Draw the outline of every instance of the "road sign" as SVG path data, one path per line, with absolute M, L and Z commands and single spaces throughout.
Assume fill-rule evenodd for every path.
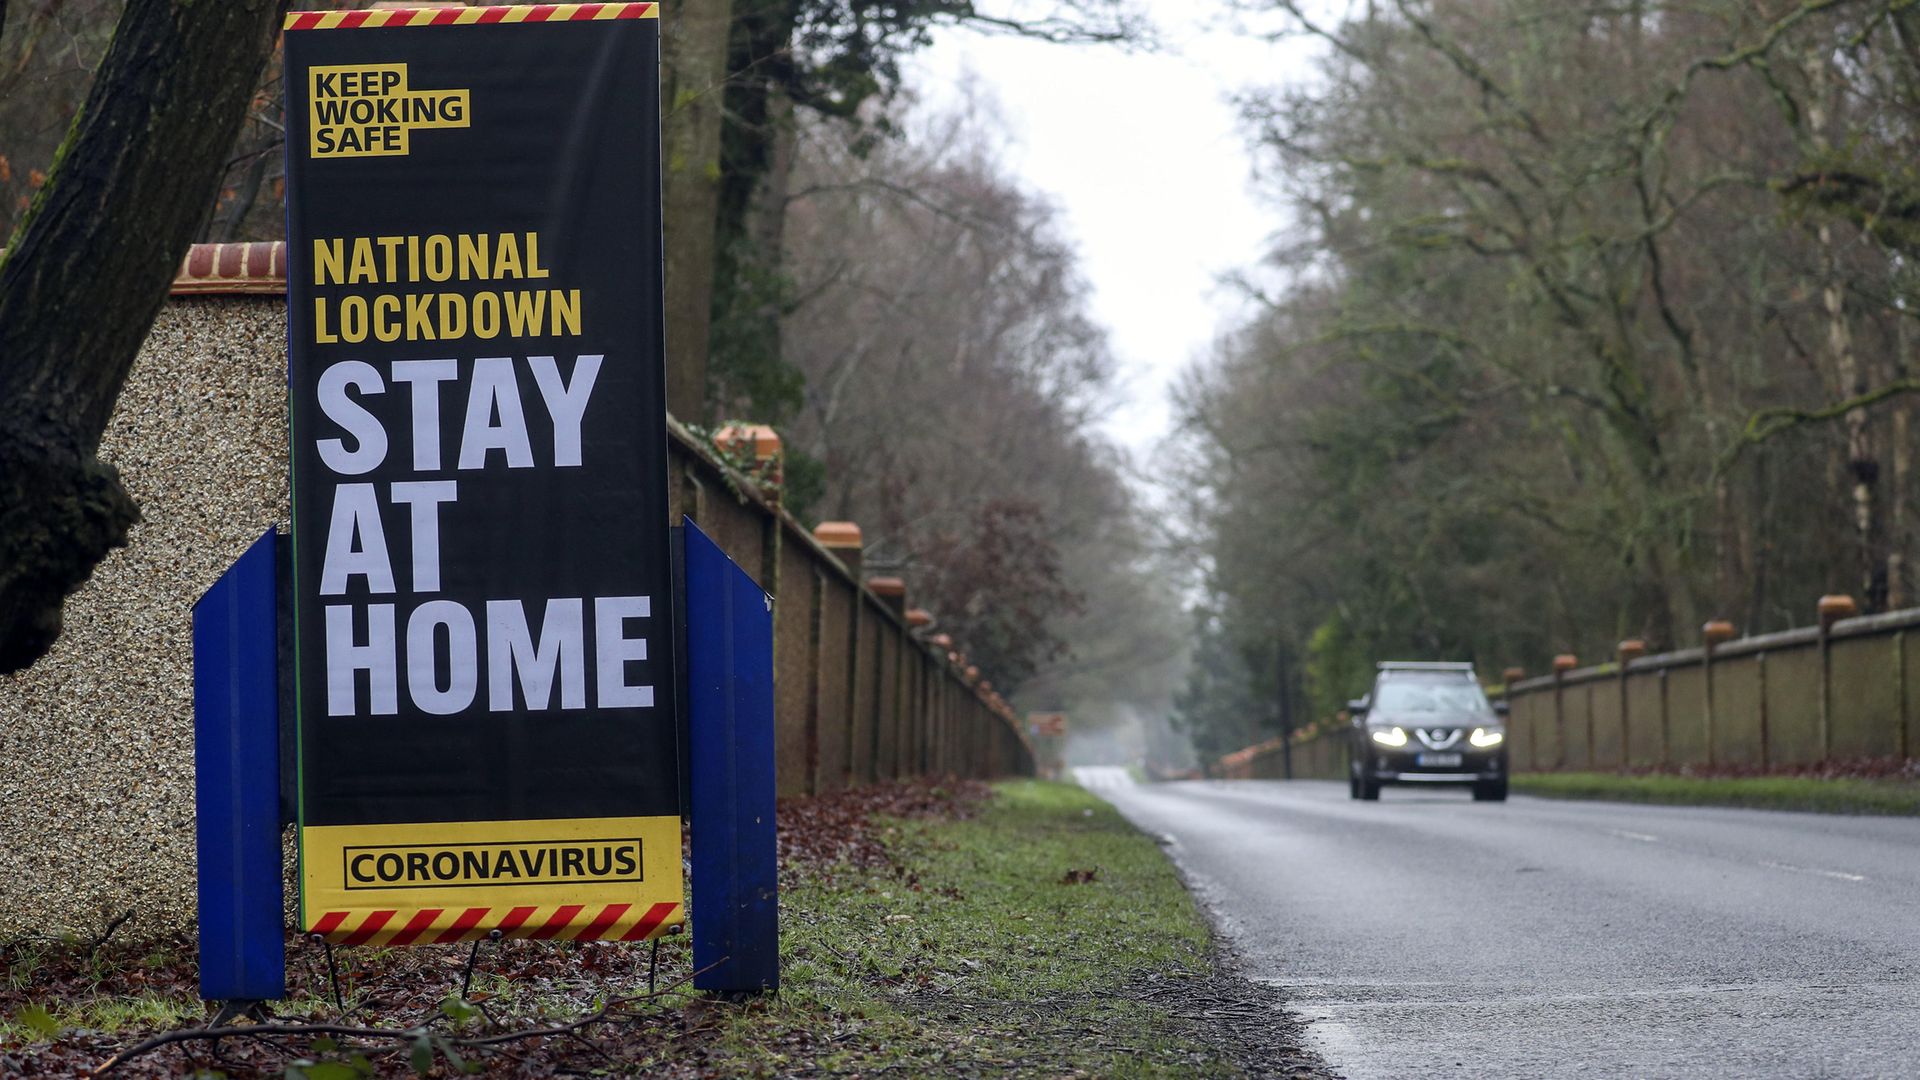
M 683 920 L 672 586 L 667 514 L 655 5 L 618 3 L 291 14 L 285 39 L 288 96 L 290 401 L 303 926 L 350 944 L 446 943 L 487 934 L 566 939 L 650 937 Z
M 1038 737 L 1064 737 L 1067 731 L 1068 719 L 1066 713 L 1052 712 L 1036 712 L 1028 714 L 1029 734 Z

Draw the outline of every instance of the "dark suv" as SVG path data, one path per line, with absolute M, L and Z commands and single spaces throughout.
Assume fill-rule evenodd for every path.
M 1372 693 L 1348 704 L 1352 724 L 1349 760 L 1350 794 L 1354 799 L 1377 800 L 1382 783 L 1403 783 L 1470 785 L 1476 801 L 1504 801 L 1508 791 L 1508 759 L 1505 734 L 1505 703 L 1490 706 L 1468 663 L 1380 662 Z

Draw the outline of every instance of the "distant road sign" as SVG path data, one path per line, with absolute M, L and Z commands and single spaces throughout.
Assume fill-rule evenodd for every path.
M 1044 713 L 1037 712 L 1027 714 L 1030 735 L 1060 738 L 1066 736 L 1068 721 L 1067 714 L 1058 712 Z

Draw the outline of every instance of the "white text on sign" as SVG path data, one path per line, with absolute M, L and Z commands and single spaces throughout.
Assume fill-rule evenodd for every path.
M 403 699 L 424 714 L 449 715 L 481 708 L 492 712 L 653 707 L 654 687 L 634 680 L 629 666 L 650 658 L 642 624 L 653 617 L 651 596 L 492 598 L 475 608 L 449 599 L 429 599 L 407 608 L 374 598 L 430 595 L 441 591 L 442 511 L 459 499 L 459 473 L 494 469 L 575 468 L 583 466 L 582 426 L 605 355 L 575 355 L 566 374 L 555 356 L 398 360 L 381 367 L 358 359 L 332 363 L 318 377 L 317 396 L 322 414 L 340 430 L 315 442 L 322 465 L 339 477 L 363 476 L 388 462 L 398 440 L 408 444 L 400 451 L 413 475 L 456 474 L 382 483 L 348 480 L 333 486 L 318 593 L 343 601 L 324 605 L 327 711 L 330 716 L 396 715 Z M 407 430 L 395 436 L 367 406 L 367 400 L 390 393 L 407 395 Z M 552 431 L 551 442 L 534 445 L 519 373 L 529 375 Z M 444 438 L 443 412 L 461 410 L 457 439 Z M 404 550 L 391 538 L 390 522 L 406 522 Z

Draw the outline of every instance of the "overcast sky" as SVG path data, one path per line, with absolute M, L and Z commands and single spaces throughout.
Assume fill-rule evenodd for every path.
M 1204 352 L 1218 328 L 1245 311 L 1245 303 L 1219 278 L 1257 263 L 1283 220 L 1277 208 L 1258 199 L 1251 188 L 1247 143 L 1229 96 L 1251 86 L 1279 84 L 1306 72 L 1312 50 L 1298 39 L 1272 44 L 1237 28 L 1223 0 L 1138 0 L 1157 23 L 1161 49 L 1134 53 L 1108 47 L 1069 47 L 961 31 L 944 31 L 920 57 L 909 81 L 933 104 L 953 100 L 968 71 L 991 94 L 1014 131 L 1009 163 L 1028 185 L 1056 199 L 1093 291 L 1093 315 L 1108 328 L 1122 371 L 1124 401 L 1107 422 L 1110 434 L 1139 459 L 1171 430 L 1168 384 L 1190 359 Z

